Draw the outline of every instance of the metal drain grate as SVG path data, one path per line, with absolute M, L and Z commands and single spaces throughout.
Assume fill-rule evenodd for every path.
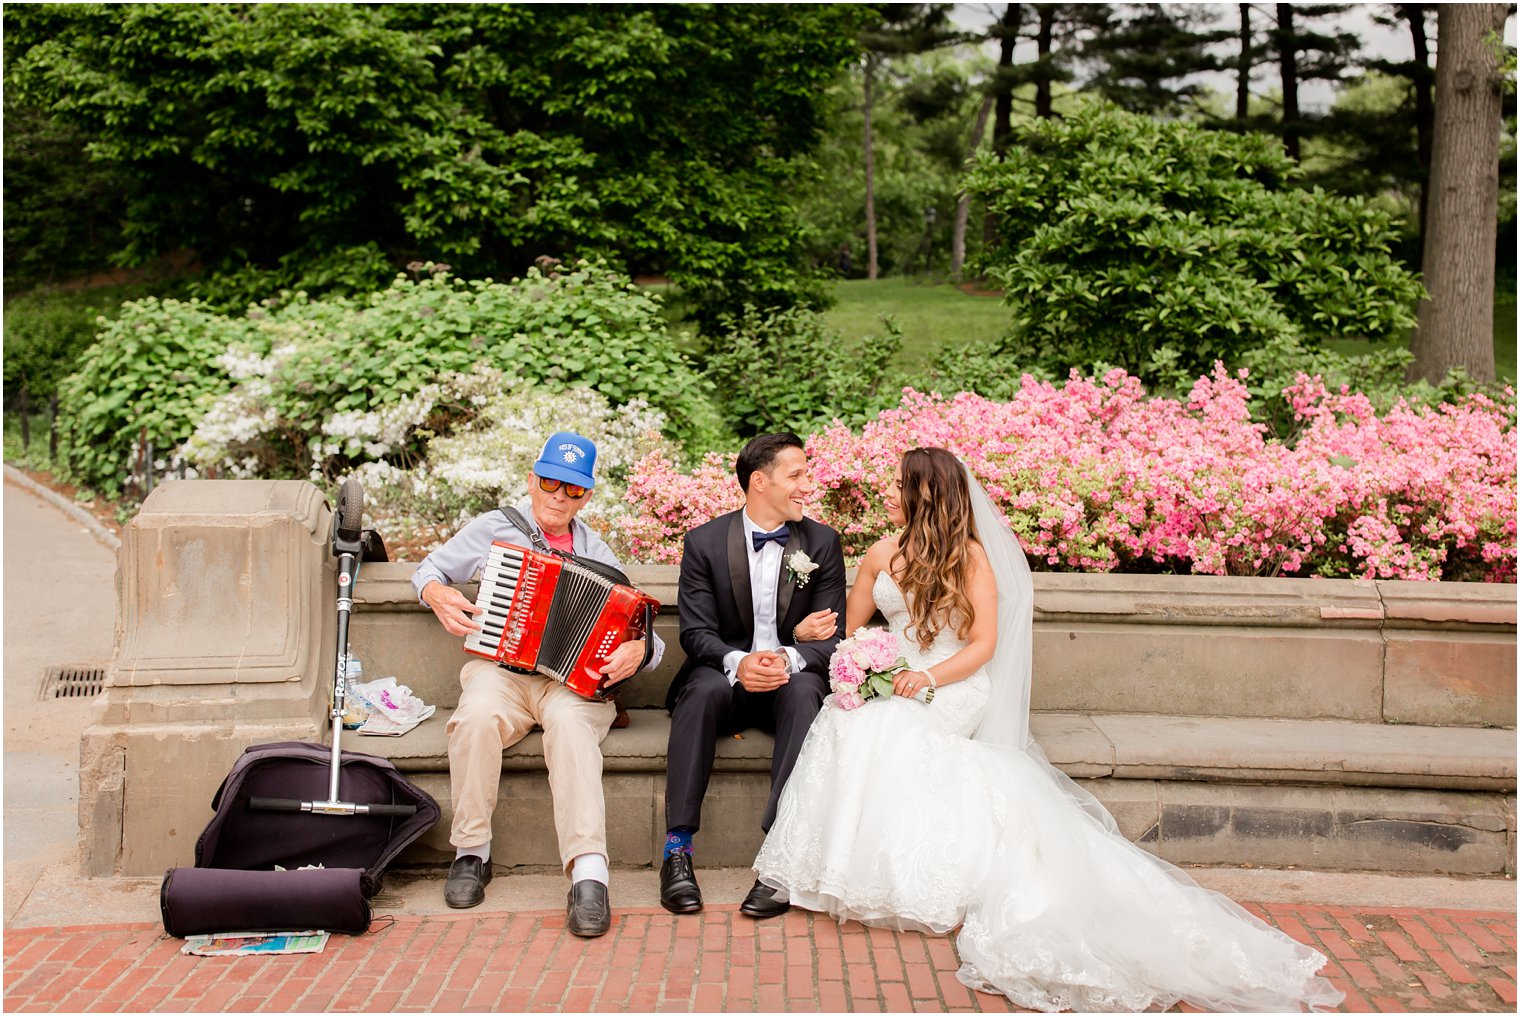
M 51 701 L 62 699 L 90 698 L 100 693 L 103 687 L 106 671 L 104 667 L 79 666 L 49 667 L 44 675 L 38 696 L 39 701 Z

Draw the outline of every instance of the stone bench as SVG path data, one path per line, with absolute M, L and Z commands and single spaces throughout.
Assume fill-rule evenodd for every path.
M 1034 735 L 1055 764 L 1102 799 L 1128 835 L 1173 861 L 1484 873 L 1513 870 L 1515 817 L 1515 587 L 1426 583 L 1041 573 L 1035 576 Z M 334 568 L 326 545 L 330 514 L 315 487 L 299 482 L 180 481 L 160 486 L 128 528 L 121 553 L 117 651 L 97 716 L 81 747 L 81 824 L 87 871 L 150 874 L 187 862 L 216 785 L 242 747 L 262 740 L 323 738 L 333 654 Z M 350 642 L 370 679 L 394 674 L 439 712 L 402 738 L 345 737 L 346 747 L 390 756 L 445 807 L 445 819 L 406 853 L 402 861 L 433 864 L 448 857 L 448 795 L 444 724 L 456 702 L 462 651 L 411 594 L 412 564 L 365 564 L 359 578 Z M 657 624 L 669 648 L 659 671 L 637 677 L 624 696 L 632 721 L 604 742 L 610 850 L 615 864 L 654 864 L 663 832 L 664 751 L 670 722 L 660 705 L 680 658 L 674 619 L 676 568 L 634 566 L 629 577 L 667 607 Z M 758 818 L 768 791 L 770 737 L 753 730 L 721 742 L 701 835 L 704 864 L 748 864 L 759 842 Z M 558 865 L 538 733 L 506 751 L 494 836 L 500 865 Z
M 1349 721 L 1120 714 L 1035 713 L 1032 732 L 1051 762 L 1093 792 L 1113 813 L 1126 835 L 1173 861 L 1485 873 L 1502 871 L 1513 846 L 1516 741 L 1511 731 L 1399 726 L 1384 727 Z M 627 728 L 611 731 L 603 747 L 610 853 L 618 863 L 657 864 L 664 835 L 663 788 L 669 719 L 664 710 L 634 709 Z M 760 844 L 758 818 L 767 798 L 772 738 L 754 730 L 721 741 L 700 835 L 704 865 L 748 865 Z M 493 830 L 493 856 L 498 865 L 556 865 L 558 860 L 540 734 L 535 732 L 504 753 L 502 795 Z M 403 858 L 432 864 L 453 857 L 448 841 L 448 782 L 444 712 L 439 713 L 402 738 L 363 738 L 355 747 L 385 755 L 441 802 L 446 817 Z

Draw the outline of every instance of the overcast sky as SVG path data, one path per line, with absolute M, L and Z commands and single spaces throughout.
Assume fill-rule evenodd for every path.
M 1362 40 L 1362 55 L 1394 60 L 1412 60 L 1413 51 L 1407 26 L 1392 27 L 1376 24 L 1372 13 L 1388 10 L 1389 4 L 1353 4 L 1344 14 L 1317 20 L 1316 25 L 1356 33 Z M 979 29 L 1001 17 L 1006 4 L 965 3 L 954 5 L 953 20 L 968 30 Z M 1300 85 L 1300 106 L 1306 111 L 1323 111 L 1334 101 L 1335 84 L 1311 80 Z M 1263 95 L 1278 88 L 1275 66 L 1262 66 L 1253 73 L 1252 94 Z M 1238 4 L 1207 3 L 1186 5 L 1207 7 L 1216 11 L 1216 22 L 1220 28 L 1238 26 Z M 1208 82 L 1213 89 L 1234 95 L 1234 78 L 1226 75 L 1206 75 L 1219 80 Z M 1259 13 L 1252 16 L 1253 27 L 1268 24 L 1276 4 L 1256 4 Z M 1034 41 L 1021 41 L 1015 52 L 1016 61 L 1034 60 L 1035 54 Z M 1516 43 L 1516 19 L 1512 16 L 1506 24 L 1505 41 L 1512 46 Z M 989 51 L 995 56 L 996 44 L 989 44 Z M 1161 6 L 1178 7 L 1184 4 L 1170 3 Z M 1432 50 L 1434 54 L 1434 28 L 1432 24 Z M 1026 26 L 1033 17 L 1026 14 Z

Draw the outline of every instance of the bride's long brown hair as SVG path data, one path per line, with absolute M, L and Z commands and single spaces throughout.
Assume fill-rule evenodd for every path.
M 953 625 L 957 638 L 967 639 L 975 614 L 967 592 L 970 571 L 969 543 L 976 538 L 968 486 L 963 467 L 952 453 L 940 447 L 909 449 L 900 461 L 901 507 L 906 523 L 889 568 L 906 598 L 914 640 L 925 650 L 942 629 Z

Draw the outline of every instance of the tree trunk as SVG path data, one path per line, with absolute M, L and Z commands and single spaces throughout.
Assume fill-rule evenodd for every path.
M 967 230 L 969 217 L 970 194 L 962 191 L 957 203 L 952 236 L 951 273 L 955 280 L 960 281 L 965 262 Z M 967 164 L 973 159 L 983 137 L 994 99 L 987 95 L 980 106 L 967 151 Z
M 1418 157 L 1421 173 L 1419 182 L 1418 257 L 1423 264 L 1425 230 L 1428 213 L 1429 176 L 1431 166 L 1433 125 L 1434 121 L 1433 78 L 1429 64 L 1429 47 L 1425 26 L 1426 4 L 1400 4 L 1399 10 L 1409 23 L 1414 53 L 1413 81 L 1415 94 Z
M 1008 79 L 1008 72 L 1012 68 L 1014 51 L 1021 20 L 1022 5 L 1017 3 L 1006 4 L 1004 13 L 997 30 L 1000 46 L 993 137 L 994 150 L 1000 159 L 1006 150 L 1008 137 L 1011 132 L 1012 87 Z
M 1462 365 L 1475 380 L 1494 380 L 1493 327 L 1499 143 L 1502 120 L 1498 47 L 1487 38 L 1491 31 L 1501 35 L 1509 12 L 1507 3 L 1442 4 L 1438 11 L 1438 48 L 1432 156 L 1423 274 L 1429 297 L 1420 303 L 1411 377 L 1438 382 L 1450 366 Z
M 1037 55 L 1040 71 L 1036 83 L 1035 112 L 1037 117 L 1045 119 L 1053 118 L 1052 71 L 1049 63 L 1052 46 L 1053 28 L 1055 13 L 1053 5 L 1043 4 L 1038 7 L 1039 21 L 1037 36 Z
M 1009 80 L 1009 72 L 1013 65 L 1013 57 L 1022 15 L 1022 4 L 1010 3 L 1005 6 L 1004 13 L 993 33 L 1000 40 L 1000 52 L 995 81 L 996 85 L 992 142 L 994 151 L 999 159 L 1003 157 L 1011 130 L 1012 87 Z M 990 213 L 984 216 L 983 225 L 984 243 L 991 244 L 995 238 L 996 222 Z
M 1253 53 L 1251 42 L 1250 11 L 1252 6 L 1248 3 L 1238 4 L 1240 25 L 1239 35 L 1240 43 L 1235 119 L 1243 124 L 1248 119 L 1249 82 Z
M 1280 72 L 1281 76 L 1283 141 L 1287 153 L 1295 162 L 1300 160 L 1300 134 L 1296 56 L 1297 52 L 1293 22 L 1293 4 L 1277 4 Z
M 867 280 L 876 280 L 879 274 L 876 214 L 874 203 L 874 143 L 872 119 L 874 96 L 874 57 L 868 53 L 865 64 L 864 91 L 864 131 L 865 205 L 867 243 Z

